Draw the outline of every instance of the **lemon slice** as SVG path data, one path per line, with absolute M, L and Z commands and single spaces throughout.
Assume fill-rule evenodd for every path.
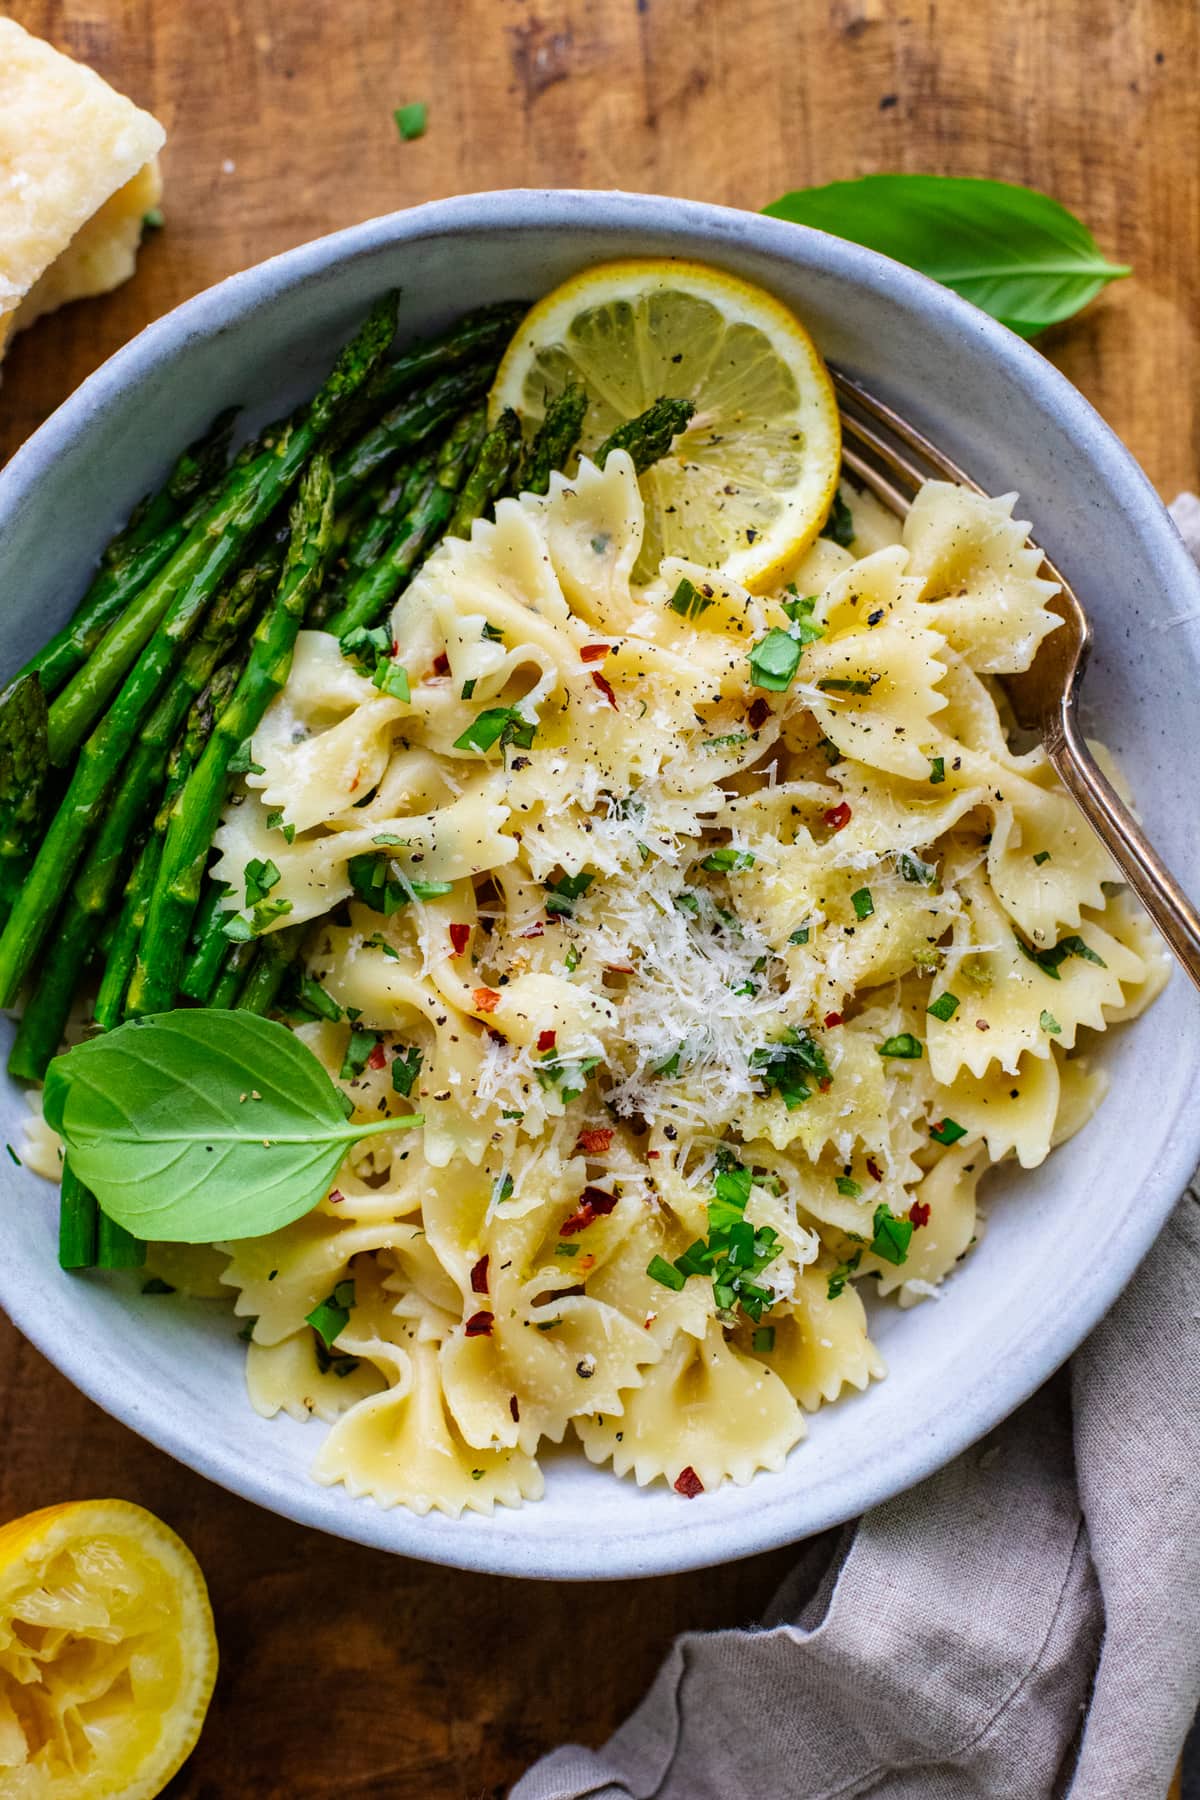
M 589 399 L 581 450 L 593 449 L 619 424 L 635 416 L 661 395 L 692 400 L 697 411 L 670 453 L 641 477 L 647 528 L 634 579 L 651 580 L 664 554 L 686 557 L 760 590 L 778 582 L 819 531 L 838 480 L 841 446 L 837 405 L 830 378 L 806 329 L 786 307 L 762 289 L 713 267 L 684 261 L 626 260 L 590 267 L 536 304 L 518 330 L 500 366 L 491 396 L 492 418 L 508 405 L 536 425 L 548 401 L 571 382 L 583 383 Z
M 186 1546 L 153 1515 L 125 1501 L 107 1500 L 57 1505 L 35 1512 L 0 1529 L 0 1793 L 8 1800 L 152 1800 L 181 1765 L 199 1735 L 215 1680 L 218 1650 L 203 1575 Z

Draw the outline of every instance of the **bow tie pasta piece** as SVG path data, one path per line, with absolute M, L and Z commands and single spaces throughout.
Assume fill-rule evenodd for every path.
M 995 1065 L 978 1077 L 959 1070 L 952 1087 L 935 1091 L 932 1108 L 937 1118 L 952 1118 L 964 1129 L 968 1142 L 982 1139 L 993 1164 L 1013 1154 L 1024 1169 L 1037 1167 L 1049 1153 L 1060 1098 L 1059 1057 L 1053 1052 L 1046 1055 L 1022 1055 L 1014 1072 Z
M 865 1257 L 865 1267 L 878 1275 L 877 1292 L 882 1298 L 898 1291 L 902 1306 L 930 1296 L 975 1240 L 977 1233 L 977 1185 L 991 1164 L 982 1144 L 974 1139 L 945 1150 L 913 1190 L 911 1217 L 923 1218 L 924 1223 L 914 1228 L 903 1264 L 896 1266 L 877 1256 Z
M 1104 885 L 1118 874 L 1109 856 L 1057 780 L 1048 762 L 1043 762 L 1027 779 L 1010 774 L 1000 776 L 992 795 L 993 827 L 987 851 L 988 878 L 995 895 L 1022 932 L 1035 944 L 1053 943 L 1062 932 L 1080 927 L 1084 909 L 1104 909 Z
M 570 479 L 557 472 L 551 474 L 549 492 L 543 497 L 524 495 L 519 503 L 540 515 L 541 529 L 557 578 L 574 614 L 603 633 L 618 633 L 628 625 L 637 603 L 630 587 L 633 568 L 641 548 L 645 521 L 643 500 L 632 460 L 624 450 L 613 451 L 601 471 L 586 457 L 581 457 L 576 475 Z
M 1048 1059 L 1055 1044 L 1070 1050 L 1081 1026 L 1104 1029 L 1106 1008 L 1123 1005 L 1125 983 L 1136 985 L 1146 977 L 1142 957 L 1094 923 L 1036 952 L 1021 941 L 987 884 L 976 876 L 962 882 L 965 909 L 940 977 L 934 983 L 933 1005 L 946 993 L 958 1002 L 946 1019 L 932 1011 L 926 1021 L 930 1063 L 935 1079 L 948 1086 L 964 1068 L 981 1077 L 992 1063 L 1014 1072 L 1023 1053 Z
M 1029 668 L 1043 639 L 1061 623 L 1047 605 L 1059 588 L 1039 575 L 1043 555 L 1027 543 L 1028 523 L 1011 518 L 1016 494 L 992 499 L 944 482 L 926 482 L 915 499 L 904 524 L 903 541 L 909 551 L 909 573 L 922 581 L 921 596 L 930 624 L 978 673 L 1015 673 Z
M 246 1357 L 246 1383 L 251 1405 L 262 1418 L 274 1418 L 281 1412 L 303 1424 L 311 1416 L 329 1424 L 369 1396 L 381 1392 L 386 1384 L 383 1375 L 370 1362 L 341 1355 L 318 1357 L 318 1339 L 309 1327 L 269 1346 L 251 1339 Z
M 792 1303 L 786 1311 L 772 1315 L 774 1337 L 769 1350 L 753 1351 L 754 1335 L 743 1326 L 736 1336 L 743 1352 L 761 1356 L 763 1366 L 779 1379 L 806 1413 L 816 1412 L 822 1405 L 834 1402 L 847 1387 L 864 1392 L 871 1381 L 886 1375 L 886 1364 L 869 1337 L 866 1313 L 860 1296 L 852 1286 L 846 1285 L 831 1299 L 828 1292 L 830 1269 L 814 1268 L 799 1275 Z
M 575 1429 L 589 1459 L 595 1464 L 610 1461 L 617 1475 L 633 1474 L 640 1487 L 663 1475 L 673 1485 L 690 1469 L 708 1492 L 728 1479 L 745 1486 L 759 1469 L 780 1470 L 789 1449 L 805 1435 L 803 1415 L 780 1378 L 755 1357 L 744 1355 L 715 1319 L 702 1342 L 682 1333 L 646 1375 L 641 1387 L 625 1396 L 621 1413 L 594 1411 L 575 1420 Z
M 314 736 L 298 737 L 283 715 L 267 720 L 255 739 L 251 755 L 264 771 L 260 777 L 251 772 L 246 787 L 258 791 L 259 803 L 299 833 L 333 820 L 376 789 L 388 764 L 396 722 L 407 710 L 403 702 L 379 694 L 355 708 L 345 718 Z
M 848 758 L 916 780 L 928 780 L 931 757 L 940 750 L 940 730 L 932 721 L 947 702 L 937 690 L 944 673 L 944 638 L 924 624 L 924 608 L 919 614 L 908 591 L 915 586 L 904 577 L 905 553 L 897 547 L 877 553 L 839 576 L 828 590 L 819 609 L 827 621 L 825 636 L 804 648 L 796 691 L 817 720 L 826 737 Z
M 1108 897 L 1099 921 L 1108 933 L 1139 959 L 1142 971 L 1136 976 L 1123 979 L 1123 1003 L 1105 1007 L 1105 1025 L 1121 1023 L 1140 1016 L 1164 989 L 1173 971 L 1173 963 L 1160 937 L 1133 896 L 1122 888 Z
M 523 1500 L 540 1498 L 545 1486 L 536 1462 L 516 1449 L 479 1449 L 466 1443 L 446 1409 L 435 1347 L 412 1340 L 406 1352 L 381 1344 L 373 1352 L 381 1365 L 396 1369 L 387 1392 L 362 1400 L 333 1426 L 313 1466 L 316 1478 L 329 1486 L 341 1482 L 352 1496 L 370 1495 L 383 1506 L 402 1504 L 422 1515 L 434 1509 L 458 1518 L 465 1510 L 491 1514 L 497 1504 L 517 1507 Z M 372 1355 L 371 1347 L 362 1346 L 361 1354 Z
M 313 1213 L 278 1231 L 259 1238 L 242 1239 L 229 1246 L 230 1261 L 221 1279 L 237 1291 L 236 1315 L 255 1318 L 255 1342 L 265 1345 L 278 1343 L 305 1327 L 310 1315 L 351 1272 L 351 1259 L 418 1243 L 422 1233 L 419 1224 L 394 1220 L 345 1225 L 327 1214 Z

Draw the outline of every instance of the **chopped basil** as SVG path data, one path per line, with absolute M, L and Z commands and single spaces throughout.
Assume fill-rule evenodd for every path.
M 492 1194 L 493 1203 L 502 1203 L 510 1198 L 514 1189 L 513 1176 L 506 1171 L 494 1183 Z
M 874 904 L 870 888 L 865 887 L 858 890 L 851 895 L 851 903 L 857 918 L 861 921 L 865 920 L 874 914 Z
M 646 1272 L 652 1279 L 673 1291 L 681 1291 L 684 1287 L 687 1279 L 686 1275 L 661 1256 L 656 1254 L 647 1266 Z
M 339 649 L 345 658 L 358 661 L 362 669 L 374 669 L 381 658 L 389 656 L 392 646 L 392 635 L 388 626 L 383 625 L 372 628 L 357 626 L 339 640 Z
M 339 1282 L 327 1299 L 319 1304 L 307 1317 L 306 1322 L 313 1327 L 327 1350 L 332 1350 L 336 1339 L 349 1322 L 350 1312 L 355 1303 L 355 1284 L 351 1278 Z
M 1051 859 L 1051 852 L 1044 850 L 1034 854 L 1032 860 L 1036 866 L 1041 866 Z
M 930 1136 L 938 1143 L 948 1146 L 953 1144 L 967 1135 L 966 1128 L 947 1116 L 938 1124 L 930 1127 Z
M 297 997 L 298 1004 L 307 1011 L 331 1022 L 339 1022 L 343 1016 L 342 1008 L 312 976 L 304 975 L 298 984 Z
M 461 698 L 467 700 L 473 697 L 477 683 L 477 678 L 469 678 L 463 684 L 461 691 Z
M 681 1044 L 671 1055 L 653 1069 L 654 1075 L 670 1078 L 676 1077 L 680 1073 L 681 1060 L 685 1047 Z
M 424 101 L 407 103 L 395 109 L 393 115 L 401 140 L 410 141 L 420 138 L 426 132 L 428 107 Z
M 560 1243 L 555 1246 L 555 1254 L 565 1258 L 574 1258 L 578 1253 L 580 1247 L 578 1243 Z
M 827 1287 L 827 1298 L 831 1300 L 836 1299 L 844 1290 L 848 1280 L 858 1267 L 861 1261 L 863 1252 L 861 1248 L 853 1253 L 851 1257 L 835 1266 L 829 1277 Z
M 945 762 L 943 757 L 930 758 L 930 784 L 935 785 L 943 783 L 945 779 Z
M 782 692 L 788 689 L 797 671 L 803 646 L 787 631 L 774 626 L 752 649 L 749 658 L 752 684 L 769 691 Z
M 670 609 L 685 619 L 695 619 L 702 615 L 712 604 L 711 594 L 707 596 L 701 593 L 689 579 L 684 577 L 680 581 L 668 603 Z
M 557 1088 L 564 1106 L 583 1093 L 590 1076 L 601 1061 L 600 1056 L 563 1057 L 554 1050 L 547 1052 L 536 1072 L 539 1083 L 545 1089 Z
M 697 896 L 689 890 L 684 890 L 673 896 L 673 904 L 677 910 L 695 917 L 699 911 L 699 902 Z
M 749 734 L 743 731 L 735 731 L 722 735 L 702 740 L 699 748 L 709 752 L 713 751 L 737 748 L 745 745 L 748 741 Z
M 935 882 L 937 871 L 935 865 L 928 864 L 912 853 L 901 853 L 898 859 L 898 869 L 903 879 L 907 882 L 928 886 Z
M 1061 1025 L 1048 1010 L 1043 1010 L 1040 1015 L 1039 1023 L 1042 1029 L 1051 1035 L 1060 1035 L 1062 1031 Z
M 759 1075 L 767 1092 L 776 1091 L 789 1111 L 794 1110 L 811 1097 L 811 1089 L 804 1078 L 811 1075 L 819 1082 L 831 1080 L 831 1072 L 823 1050 L 810 1033 L 802 1028 L 789 1027 L 780 1040 L 755 1050 L 750 1057 L 751 1068 Z
M 910 1033 L 902 1033 L 888 1038 L 878 1046 L 878 1052 L 882 1057 L 901 1060 L 919 1060 L 923 1054 L 923 1048 L 919 1039 Z
M 827 693 L 837 693 L 868 697 L 881 678 L 877 673 L 866 678 L 821 678 L 817 683 L 818 690 Z
M 411 701 L 411 690 L 407 669 L 389 658 L 381 657 L 377 663 L 372 678 L 373 685 L 383 693 L 406 703 Z
M 234 751 L 227 764 L 227 771 L 232 774 L 251 773 L 258 775 L 265 773 L 264 766 L 251 761 L 251 740 L 247 737 Z
M 579 951 L 576 945 L 573 943 L 568 946 L 564 959 L 564 966 L 568 974 L 572 974 L 579 965 L 582 959 Z
M 753 854 L 747 851 L 739 851 L 730 846 L 723 846 L 713 851 L 702 860 L 701 867 L 708 871 L 720 873 L 737 872 L 754 866 L 755 858 Z
M 467 729 L 455 742 L 453 748 L 461 750 L 475 750 L 482 754 L 499 744 L 502 748 L 511 745 L 526 749 L 532 746 L 537 728 L 537 721 L 528 719 L 514 706 L 487 709 L 478 715 Z
M 378 949 L 391 960 L 401 960 L 400 952 L 379 933 L 375 933 L 364 941 L 364 947 L 370 947 Z
M 1102 958 L 1076 934 L 1061 939 L 1054 947 L 1039 951 L 1031 948 L 1018 933 L 1014 932 L 1017 945 L 1025 957 L 1037 966 L 1051 979 L 1060 980 L 1059 970 L 1062 963 L 1072 956 L 1088 961 L 1102 968 L 1107 967 Z
M 253 859 L 245 865 L 244 873 L 246 906 L 253 907 L 266 898 L 272 888 L 276 886 L 281 878 L 281 872 L 272 860 Z
M 788 941 L 789 943 L 799 945 L 807 945 L 810 939 L 810 928 L 807 926 L 802 926 L 793 931 L 790 935 Z
M 784 611 L 792 623 L 792 629 L 789 634 L 803 646 L 825 636 L 824 628 L 813 622 L 812 615 L 818 597 L 814 595 L 799 597 L 793 584 L 789 584 L 789 592 L 794 596 L 781 602 Z
M 861 1184 L 849 1177 L 843 1175 L 835 1177 L 835 1185 L 839 1194 L 845 1197 L 855 1199 L 861 1196 L 862 1190 Z
M 757 1353 L 769 1353 L 774 1350 L 775 1344 L 776 1328 L 772 1326 L 760 1326 L 752 1334 L 752 1349 Z
M 573 917 L 574 902 L 583 896 L 595 880 L 594 872 L 581 871 L 575 876 L 565 875 L 552 882 L 544 883 L 547 893 L 545 908 L 550 916 Z
M 285 823 L 283 809 L 278 809 L 268 813 L 266 822 L 269 829 L 275 829 L 279 830 L 289 845 L 293 843 L 295 836 L 296 828 L 294 824 Z
M 898 1266 L 906 1261 L 910 1242 L 914 1228 L 911 1220 L 892 1213 L 886 1203 L 880 1203 L 873 1216 L 873 1235 L 870 1245 L 870 1251 L 881 1259 Z
M 489 621 L 485 621 L 482 629 L 481 636 L 484 641 L 504 643 L 504 633 L 502 629 L 496 626 Z
M 927 1008 L 927 1013 L 941 1022 L 948 1022 L 956 1012 L 960 1003 L 958 997 L 948 991 L 944 992 L 931 1002 Z
M 411 1096 L 414 1085 L 420 1074 L 423 1061 L 423 1051 L 415 1046 L 409 1046 L 396 1054 L 391 1066 L 391 1078 L 393 1090 L 405 1097 Z
M 848 548 L 853 544 L 855 535 L 852 511 L 839 490 L 835 491 L 830 511 L 826 521 L 821 529 L 820 536 L 831 539 L 841 547 Z
M 352 1080 L 362 1073 L 368 1058 L 375 1048 L 378 1040 L 374 1031 L 353 1028 L 350 1033 L 345 1053 L 339 1074 L 341 1080 Z

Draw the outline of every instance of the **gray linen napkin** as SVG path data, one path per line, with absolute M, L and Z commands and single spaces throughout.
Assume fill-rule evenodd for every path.
M 1200 1693 L 1200 1199 L 1190 1187 L 1130 1286 L 1068 1367 L 995 1431 L 944 1470 L 845 1529 L 831 1552 L 829 1535 L 805 1547 L 761 1627 L 685 1635 L 676 1641 L 644 1702 L 600 1751 L 564 1746 L 533 1768 L 516 1785 L 510 1800 L 811 1800 L 865 1795 L 896 1800 L 1163 1800 Z M 1200 500 L 1184 494 L 1171 511 L 1200 562 Z

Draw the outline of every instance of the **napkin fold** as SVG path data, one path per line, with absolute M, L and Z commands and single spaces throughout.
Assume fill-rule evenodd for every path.
M 1023 1800 L 1164 1800 L 1200 1691 L 1200 1197 L 1190 1186 L 1126 1292 L 1063 1371 L 985 1439 L 937 1474 L 846 1528 L 800 1546 L 797 1564 L 760 1626 L 686 1635 L 677 1639 L 644 1701 L 601 1750 L 561 1747 L 519 1780 L 509 1800 Z M 1200 499 L 1183 494 L 1170 509 L 1189 547 L 1200 562 Z

